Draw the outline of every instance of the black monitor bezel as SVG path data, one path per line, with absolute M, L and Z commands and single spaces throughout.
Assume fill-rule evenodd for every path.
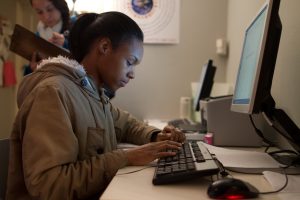
M 198 86 L 196 95 L 194 99 L 193 109 L 196 111 L 199 111 L 200 109 L 200 100 L 210 97 L 214 81 L 214 79 L 216 71 L 216 67 L 214 66 L 213 65 L 213 60 L 211 59 L 209 59 L 207 63 L 202 67 L 202 69 L 199 82 L 199 86 Z M 204 81 L 201 81 L 201 77 L 204 76 L 203 80 Z M 204 72 L 204 75 L 203 74 Z

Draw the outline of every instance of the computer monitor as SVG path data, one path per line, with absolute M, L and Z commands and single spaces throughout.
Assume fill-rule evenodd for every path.
M 279 5 L 279 1 L 274 1 L 272 0 L 265 4 L 258 14 L 250 24 L 246 30 L 245 34 L 244 41 L 236 84 L 232 105 L 232 110 L 234 111 L 246 113 L 250 114 L 259 112 L 264 109 L 263 101 L 270 96 L 272 81 L 280 39 L 281 31 L 281 22 L 278 13 Z
M 194 99 L 193 106 L 193 110 L 195 111 L 199 111 L 200 109 L 199 101 L 202 99 L 204 99 L 210 97 L 211 92 L 214 81 L 215 71 L 216 73 L 216 68 L 217 67 L 213 66 L 213 60 L 209 59 L 208 62 L 203 65 L 202 70 L 200 76 L 199 83 L 196 94 Z
M 272 81 L 275 67 L 282 29 L 282 25 L 279 15 L 280 0 L 268 0 L 248 27 L 245 32 L 244 42 L 240 62 L 231 109 L 233 111 L 250 114 L 257 113 L 263 113 L 270 124 L 287 139 L 290 144 L 295 148 L 298 154 L 300 154 L 300 133 L 299 129 L 283 110 L 275 108 L 275 102 L 271 94 Z

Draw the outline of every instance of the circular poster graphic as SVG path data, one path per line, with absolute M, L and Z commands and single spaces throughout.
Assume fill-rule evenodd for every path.
M 124 0 L 122 1 L 115 1 L 114 10 L 116 10 L 125 13 L 136 21 L 143 31 L 145 36 L 145 43 L 179 43 L 179 0 Z
M 131 3 L 131 7 L 133 10 L 135 12 L 140 15 L 145 15 L 147 14 L 152 10 L 153 6 L 153 0 L 132 0 Z

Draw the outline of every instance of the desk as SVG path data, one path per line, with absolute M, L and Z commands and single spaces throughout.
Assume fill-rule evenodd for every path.
M 200 178 L 184 182 L 174 184 L 154 186 L 152 180 L 155 168 L 151 167 L 135 173 L 120 175 L 116 175 L 100 198 L 100 200 L 173 200 L 191 200 L 195 199 L 200 200 L 208 200 L 209 198 L 206 193 L 208 186 L 211 182 L 210 177 Z M 272 187 L 262 175 L 245 174 L 230 172 L 233 177 L 244 180 L 254 185 L 260 192 L 269 191 L 273 191 Z M 130 166 L 119 170 L 116 174 L 131 172 L 145 167 L 138 167 Z M 159 128 L 163 128 L 166 124 L 166 122 L 158 120 L 150 120 L 148 123 Z M 277 200 L 281 199 L 275 194 L 268 195 L 261 195 L 256 199 Z M 194 139 L 194 135 L 192 134 L 187 137 L 187 139 Z M 251 150 L 263 150 L 259 148 L 251 148 Z M 250 148 L 237 148 L 242 149 L 250 150 Z M 199 133 L 196 139 L 199 139 Z
M 210 177 L 200 178 L 196 180 L 192 180 L 187 182 L 183 182 L 170 185 L 164 185 L 156 186 L 152 185 L 152 179 L 154 172 L 154 167 L 143 170 L 135 173 L 123 175 L 119 175 L 115 176 L 99 200 L 155 200 L 153 199 L 162 200 L 191 200 L 195 199 L 200 200 L 204 200 L 209 199 L 206 193 L 207 188 L 210 183 Z M 261 175 L 255 175 L 241 174 L 230 172 L 233 177 L 241 179 L 247 181 L 252 184 L 260 190 L 258 191 L 271 191 L 272 189 L 270 185 L 265 178 Z M 117 174 L 129 172 L 139 169 L 144 167 L 126 167 L 119 170 Z M 271 195 L 260 195 L 259 199 L 269 199 L 275 200 L 279 199 L 275 193 Z

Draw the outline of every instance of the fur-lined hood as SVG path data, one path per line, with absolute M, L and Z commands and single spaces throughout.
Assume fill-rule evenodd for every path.
M 59 56 L 57 57 L 56 57 L 45 59 L 37 66 L 37 69 L 40 69 L 50 64 L 52 65 L 55 64 L 61 64 L 67 67 L 71 68 L 75 70 L 77 70 L 85 74 L 86 74 L 84 67 L 75 60 L 67 58 L 68 57 Z
M 37 85 L 42 83 L 46 79 L 50 77 L 57 76 L 62 76 L 72 81 L 87 92 L 90 95 L 97 99 L 101 99 L 100 98 L 99 92 L 97 88 L 93 82 L 87 75 L 85 70 L 83 66 L 76 61 L 62 56 L 51 58 L 43 60 L 37 67 L 37 70 L 31 74 L 25 76 L 19 87 L 17 98 L 18 107 L 20 107 L 25 99 L 26 99 L 27 95 L 31 93 Z M 100 93 L 102 93 L 101 89 Z

